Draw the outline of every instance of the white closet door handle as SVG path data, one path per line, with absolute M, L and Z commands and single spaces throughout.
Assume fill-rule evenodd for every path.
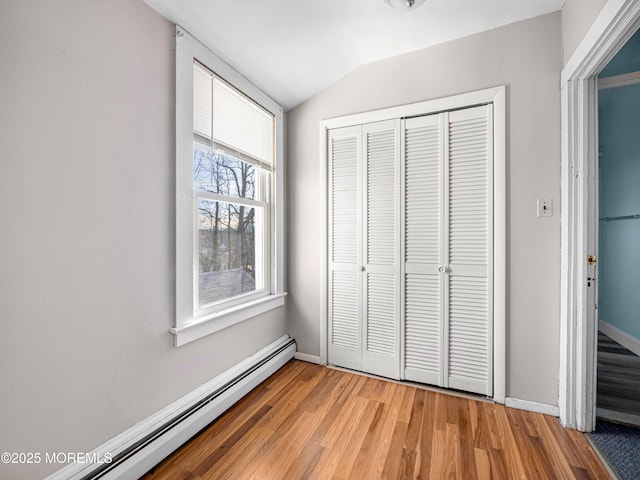
M 448 273 L 449 271 L 449 269 L 443 266 L 440 266 L 438 270 L 441 273 Z

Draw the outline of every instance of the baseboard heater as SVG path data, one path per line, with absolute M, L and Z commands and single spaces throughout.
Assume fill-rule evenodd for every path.
M 285 336 L 243 361 L 164 409 L 99 447 L 89 454 L 88 458 L 97 459 L 94 463 L 71 464 L 49 476 L 46 480 L 91 480 L 138 479 L 218 417 L 249 392 L 294 357 L 296 349 L 295 339 Z M 99 461 L 106 458 L 111 458 L 108 463 Z

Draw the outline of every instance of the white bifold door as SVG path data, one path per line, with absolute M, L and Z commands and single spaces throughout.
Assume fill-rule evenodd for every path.
M 492 105 L 475 107 L 425 116 L 333 129 L 329 133 L 329 363 L 393 378 L 405 379 L 492 396 L 493 382 L 492 260 L 493 250 L 493 158 Z
M 405 120 L 404 142 L 405 177 L 404 320 L 404 378 L 416 381 L 492 396 L 493 377 L 492 300 L 493 164 L 492 106 L 487 105 Z
M 329 359 L 332 364 L 393 378 L 400 378 L 400 243 L 399 224 L 400 210 L 398 201 L 400 166 L 399 119 L 330 130 L 329 145 L 330 193 L 329 198 Z

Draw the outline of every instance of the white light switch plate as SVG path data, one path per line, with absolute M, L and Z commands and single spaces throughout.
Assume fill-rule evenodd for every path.
M 537 217 L 551 217 L 553 214 L 553 206 L 552 199 L 547 197 L 542 198 L 537 198 Z

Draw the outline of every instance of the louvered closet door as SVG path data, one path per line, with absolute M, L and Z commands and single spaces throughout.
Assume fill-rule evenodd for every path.
M 360 126 L 330 130 L 328 147 L 330 184 L 329 195 L 329 333 L 328 351 L 330 363 L 352 369 L 362 370 L 362 332 L 361 321 L 362 271 L 362 228 L 361 175 L 360 171 L 362 138 Z
M 364 249 L 363 356 L 363 371 L 393 378 L 399 378 L 400 366 L 400 337 L 399 333 L 400 317 L 399 294 L 400 288 L 399 265 L 400 267 L 399 208 L 400 203 L 397 184 L 400 172 L 399 119 L 363 125 L 363 145 L 364 159 L 363 183 Z
M 444 386 L 444 339 L 442 274 L 438 270 L 444 264 L 443 233 L 443 219 L 444 141 L 443 114 L 406 119 L 404 133 L 405 191 L 405 235 L 404 342 L 404 379 Z
M 492 111 L 490 105 L 455 111 L 444 115 L 448 118 L 446 136 L 446 167 L 445 174 L 447 223 L 446 228 L 448 248 L 447 252 L 445 282 L 448 286 L 445 295 L 445 324 L 448 348 L 447 354 L 446 383 L 447 387 L 488 395 L 492 395 L 492 286 L 492 257 L 493 243 L 492 232 L 493 192 Z
M 405 263 L 404 306 L 404 378 L 416 381 L 488 395 L 492 395 L 492 259 L 493 163 L 491 106 L 482 106 L 406 120 L 404 129 L 405 211 L 404 259 Z

